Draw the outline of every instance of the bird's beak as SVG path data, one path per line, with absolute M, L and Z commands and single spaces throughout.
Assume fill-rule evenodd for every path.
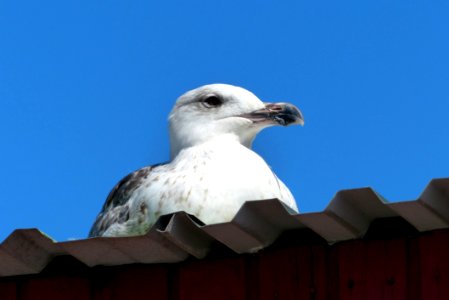
M 240 116 L 250 120 L 254 123 L 258 124 L 262 123 L 267 124 L 272 124 L 286 126 L 294 124 L 304 125 L 304 119 L 300 110 L 295 106 L 291 104 L 287 103 L 265 103 L 265 107 L 261 109 Z

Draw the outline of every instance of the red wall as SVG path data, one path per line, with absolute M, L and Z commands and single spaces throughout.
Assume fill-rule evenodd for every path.
M 0 300 L 19 299 L 65 299 L 212 299 L 415 299 L 449 299 L 449 229 L 423 233 L 404 234 L 387 238 L 382 236 L 350 241 L 329 245 L 303 232 L 296 232 L 285 236 L 273 246 L 256 254 L 237 255 L 224 251 L 213 251 L 213 256 L 202 260 L 191 259 L 185 262 L 175 264 L 137 265 L 87 268 L 68 256 L 55 259 L 41 274 L 34 275 L 0 278 Z

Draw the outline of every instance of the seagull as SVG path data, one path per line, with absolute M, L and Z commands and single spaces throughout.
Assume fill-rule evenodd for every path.
M 171 160 L 166 163 L 144 167 L 123 178 L 112 190 L 108 196 L 89 233 L 90 237 L 102 236 L 106 237 L 142 235 L 146 233 L 161 215 L 182 211 L 195 216 L 206 225 L 231 221 L 245 201 L 271 199 L 276 198 L 297 212 L 298 210 L 294 197 L 286 186 L 274 173 L 264 160 L 250 148 L 256 136 L 262 129 L 275 125 L 285 126 L 295 124 L 304 125 L 303 115 L 298 108 L 288 103 L 264 103 L 250 91 L 236 86 L 225 84 L 210 84 L 189 91 L 178 98 L 169 116 L 170 150 Z

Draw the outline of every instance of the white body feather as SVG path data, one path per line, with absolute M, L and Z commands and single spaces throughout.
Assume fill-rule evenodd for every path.
M 194 215 L 207 224 L 227 222 L 231 220 L 246 201 L 277 198 L 297 211 L 295 200 L 286 186 L 282 183 L 258 154 L 242 145 L 232 135 L 224 135 L 199 145 L 182 150 L 172 162 L 155 168 L 135 191 L 129 200 L 130 206 L 130 216 L 128 222 L 113 224 L 103 235 L 108 236 L 143 234 L 157 219 L 161 215 L 181 211 Z

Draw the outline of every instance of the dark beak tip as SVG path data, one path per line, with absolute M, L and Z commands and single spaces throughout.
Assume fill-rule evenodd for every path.
M 278 105 L 282 107 L 282 109 L 275 117 L 275 119 L 278 123 L 279 124 L 283 126 L 287 126 L 291 125 L 298 124 L 302 126 L 304 125 L 304 119 L 302 114 L 300 110 L 295 106 L 291 104 L 287 103 L 282 103 Z

